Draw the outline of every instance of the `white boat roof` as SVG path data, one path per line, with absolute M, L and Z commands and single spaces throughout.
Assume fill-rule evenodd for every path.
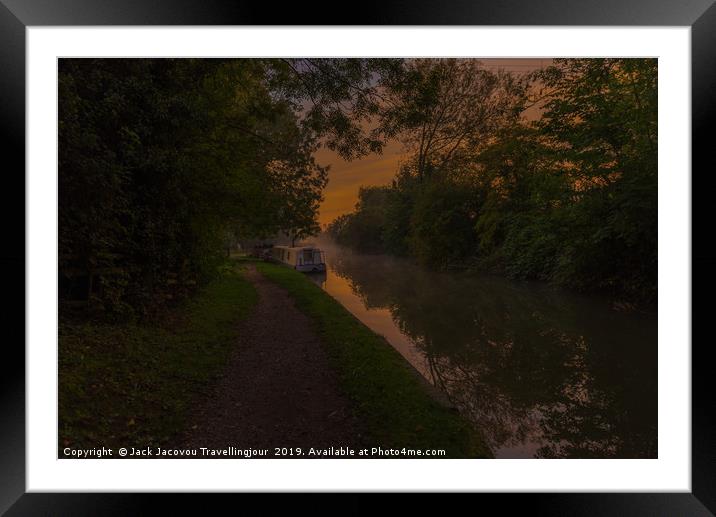
M 274 246 L 274 249 L 285 249 L 290 251 L 294 251 L 313 250 L 319 251 L 321 250 L 317 247 L 312 245 L 310 246 L 291 247 L 289 246 Z

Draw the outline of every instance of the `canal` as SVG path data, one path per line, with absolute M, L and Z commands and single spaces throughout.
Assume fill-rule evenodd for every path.
M 386 338 L 427 380 L 444 392 L 461 413 L 479 429 L 497 458 L 657 458 L 657 315 L 628 312 L 604 298 L 573 293 L 542 283 L 513 281 L 497 276 L 431 271 L 400 258 L 378 255 L 362 255 L 323 241 L 320 246 L 327 251 L 328 273 L 313 280 L 371 329 Z

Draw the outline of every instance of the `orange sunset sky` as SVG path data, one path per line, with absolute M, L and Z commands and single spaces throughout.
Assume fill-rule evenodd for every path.
M 324 200 L 320 206 L 319 221 L 322 226 L 329 223 L 338 216 L 352 211 L 356 202 L 360 186 L 377 185 L 389 185 L 397 170 L 400 162 L 404 157 L 403 145 L 396 141 L 390 141 L 380 155 L 373 154 L 348 162 L 339 157 L 336 153 L 324 148 L 320 149 L 316 154 L 316 160 L 322 165 L 330 165 L 328 184 L 324 192 Z M 518 74 L 530 72 L 551 63 L 551 59 L 514 58 L 516 59 L 480 59 L 486 67 L 495 70 L 500 68 Z

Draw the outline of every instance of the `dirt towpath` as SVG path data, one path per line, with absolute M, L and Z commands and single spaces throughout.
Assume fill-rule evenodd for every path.
M 245 274 L 258 291 L 259 300 L 251 315 L 240 325 L 238 341 L 226 369 L 214 392 L 194 409 L 189 430 L 183 441 L 186 446 L 222 449 L 227 447 L 269 449 L 269 456 L 273 456 L 275 448 L 299 448 L 358 447 L 361 440 L 360 426 L 352 415 L 350 402 L 339 390 L 336 375 L 328 362 L 328 358 L 308 318 L 298 310 L 285 290 L 265 279 L 252 265 Z

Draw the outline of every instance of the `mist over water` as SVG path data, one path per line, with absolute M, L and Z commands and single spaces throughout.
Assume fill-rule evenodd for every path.
M 313 279 L 366 325 L 383 336 L 434 385 L 446 393 L 459 410 L 481 431 L 497 458 L 561 457 L 572 458 L 645 458 L 657 456 L 657 316 L 617 312 L 605 298 L 575 294 L 542 283 L 513 281 L 495 276 L 430 271 L 399 257 L 357 254 L 323 239 L 317 243 L 326 251 L 328 272 Z

